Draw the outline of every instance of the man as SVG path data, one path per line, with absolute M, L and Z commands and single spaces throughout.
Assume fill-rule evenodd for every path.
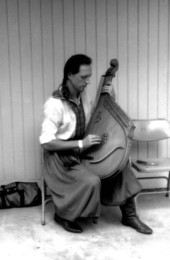
M 98 218 L 100 215 L 101 203 L 114 206 L 120 206 L 122 214 L 122 224 L 129 226 L 144 234 L 151 234 L 152 230 L 148 226 L 141 222 L 136 213 L 133 197 L 141 190 L 141 186 L 128 165 L 126 166 L 124 170 L 113 179 L 104 182 L 97 176 L 91 172 L 83 165 L 81 155 L 85 150 L 102 142 L 101 137 L 97 135 L 89 135 L 84 137 L 85 132 L 93 110 L 87 97 L 86 92 L 86 88 L 89 83 L 92 73 L 91 60 L 88 56 L 81 54 L 71 56 L 66 63 L 64 69 L 64 74 L 62 83 L 59 87 L 47 101 L 44 106 L 44 117 L 42 125 L 42 129 L 40 138 L 40 142 L 44 150 L 44 163 L 45 171 L 44 175 L 47 184 L 51 192 L 55 209 L 55 213 L 54 217 L 55 221 L 63 226 L 65 230 L 72 232 L 79 233 L 83 231 L 80 225 L 78 224 L 77 219 L 81 217 L 86 218 Z M 104 86 L 102 91 L 108 91 L 112 87 Z

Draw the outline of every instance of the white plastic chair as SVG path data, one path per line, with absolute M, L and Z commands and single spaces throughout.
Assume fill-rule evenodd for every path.
M 139 193 L 137 197 L 136 195 L 136 200 L 139 195 L 143 194 L 158 193 L 162 193 L 166 194 L 167 198 L 169 196 L 170 188 L 170 158 L 151 158 L 144 160 L 139 158 L 136 160 L 131 160 L 131 166 L 138 172 L 147 174 L 146 177 L 138 177 L 139 180 L 145 180 L 162 179 L 166 180 L 166 188 L 154 188 L 142 189 L 141 193 Z M 134 120 L 135 129 L 134 132 L 133 141 L 138 142 L 147 142 L 149 143 L 157 141 L 164 140 L 170 138 L 170 123 L 168 120 L 164 119 L 150 119 L 146 120 Z M 167 174 L 163 175 L 164 176 L 157 174 L 163 172 L 168 173 L 168 176 Z M 155 173 L 154 177 L 153 173 Z

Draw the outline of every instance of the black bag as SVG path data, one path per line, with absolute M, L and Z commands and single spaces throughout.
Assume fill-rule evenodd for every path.
M 37 183 L 33 182 L 26 182 L 28 183 L 22 182 L 16 182 L 6 185 L 1 185 L 0 188 L 0 208 L 3 209 L 8 208 L 21 207 L 36 206 L 41 204 L 41 191 Z

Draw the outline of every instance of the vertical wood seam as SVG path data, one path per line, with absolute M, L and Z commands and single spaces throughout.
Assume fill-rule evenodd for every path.
M 35 136 L 36 131 L 35 114 L 36 113 L 35 106 L 35 101 L 33 88 L 34 88 L 33 71 L 33 53 L 32 38 L 32 34 L 31 17 L 31 3 L 32 2 L 28 1 L 28 6 L 29 18 L 29 22 L 30 38 L 29 36 L 30 41 L 30 45 L 31 61 L 31 83 L 32 95 L 33 111 L 33 126 L 34 138 L 33 136 L 34 144 L 34 157 L 33 155 L 34 161 L 34 169 L 35 167 L 34 175 L 36 178 L 36 157 L 37 159 L 36 154 L 36 142 L 35 138 L 36 134 Z
M 17 19 L 18 25 L 18 36 L 19 52 L 19 65 L 20 77 L 21 93 L 21 105 L 22 109 L 21 113 L 22 117 L 21 122 L 22 120 L 22 128 L 23 136 L 22 134 L 23 144 L 23 155 L 24 161 L 23 159 L 24 170 L 24 174 L 26 174 L 26 158 L 25 151 L 26 153 L 25 146 L 26 148 L 25 141 L 25 136 L 24 127 L 25 123 L 24 112 L 23 96 L 23 81 L 22 68 L 21 47 L 21 33 L 20 29 L 21 31 L 20 24 L 21 26 L 20 19 L 20 15 L 19 4 L 19 0 L 17 0 L 17 13 L 18 21 Z

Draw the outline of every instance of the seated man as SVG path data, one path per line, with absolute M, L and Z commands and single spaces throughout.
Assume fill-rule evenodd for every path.
M 122 224 L 133 228 L 137 231 L 144 234 L 151 234 L 152 230 L 139 219 L 136 213 L 134 201 L 134 196 L 140 192 L 141 187 L 128 164 L 123 171 L 111 180 L 104 182 L 97 176 L 83 165 L 81 159 L 81 152 L 93 146 L 101 143 L 101 137 L 97 135 L 89 135 L 84 137 L 85 132 L 91 116 L 92 110 L 89 100 L 86 94 L 86 88 L 89 83 L 92 74 L 91 59 L 85 55 L 81 54 L 77 54 L 69 58 L 64 67 L 64 74 L 62 83 L 59 87 L 47 101 L 44 106 L 44 116 L 40 138 L 40 142 L 44 150 L 44 154 L 45 180 L 51 192 L 55 209 L 55 213 L 54 217 L 55 221 L 63 226 L 65 230 L 72 232 L 79 233 L 83 231 L 81 227 L 76 220 L 81 217 L 86 218 L 99 218 L 102 204 L 116 206 L 120 206 L 122 214 Z

